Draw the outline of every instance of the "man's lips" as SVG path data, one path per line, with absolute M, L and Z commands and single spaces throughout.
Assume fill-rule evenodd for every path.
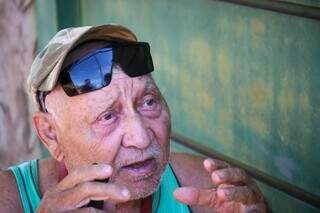
M 130 176 L 134 178 L 134 180 L 140 180 L 148 177 L 152 175 L 157 168 L 157 164 L 155 159 L 154 158 L 150 158 L 148 159 L 131 163 L 120 168 L 119 173 L 123 173 L 120 175 L 126 175 Z
M 137 168 L 143 166 L 147 164 L 152 160 L 154 160 L 153 158 L 149 158 L 144 160 L 138 161 L 134 161 L 136 162 L 129 163 L 126 165 L 122 166 L 122 168 L 128 168 L 126 167 L 130 168 L 128 167 Z

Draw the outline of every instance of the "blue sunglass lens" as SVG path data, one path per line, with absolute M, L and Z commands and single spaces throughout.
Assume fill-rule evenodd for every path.
M 75 86 L 78 94 L 80 94 L 99 89 L 106 86 L 110 83 L 111 79 L 112 63 L 113 54 L 111 48 L 105 48 L 107 49 L 102 49 L 86 57 L 71 67 L 69 71 L 69 75 L 71 80 Z

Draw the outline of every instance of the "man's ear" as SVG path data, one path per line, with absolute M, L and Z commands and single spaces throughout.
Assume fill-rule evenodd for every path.
M 52 114 L 41 112 L 35 112 L 32 117 L 33 124 L 36 129 L 38 137 L 39 137 L 42 142 L 46 147 L 54 158 L 59 161 L 61 162 L 63 159 L 63 155 L 62 153 L 58 142 L 56 130 L 54 121 L 51 115 Z

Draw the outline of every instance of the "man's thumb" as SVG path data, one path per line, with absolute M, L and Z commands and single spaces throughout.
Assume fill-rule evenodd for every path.
M 179 201 L 185 204 L 191 205 L 195 205 L 197 202 L 199 195 L 198 189 L 191 187 L 181 187 L 177 189 L 173 192 L 174 197 Z
M 173 192 L 174 197 L 180 202 L 189 205 L 210 205 L 212 201 L 212 200 L 215 196 L 215 192 L 209 189 L 200 189 L 192 187 L 180 187 Z

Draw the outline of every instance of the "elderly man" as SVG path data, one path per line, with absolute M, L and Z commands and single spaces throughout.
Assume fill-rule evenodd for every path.
M 0 200 L 0 212 L 156 212 L 266 212 L 266 205 L 256 185 L 242 170 L 233 167 L 222 161 L 198 157 L 185 154 L 169 153 L 170 121 L 170 111 L 150 73 L 154 70 L 148 43 L 138 42 L 136 36 L 127 28 L 117 25 L 104 25 L 96 27 L 84 27 L 65 29 L 57 33 L 42 52 L 37 56 L 32 66 L 28 82 L 39 110 L 33 114 L 33 122 L 38 135 L 51 154 L 52 158 L 40 160 L 33 160 L 11 168 L 0 175 L 0 186 L 2 193 Z

